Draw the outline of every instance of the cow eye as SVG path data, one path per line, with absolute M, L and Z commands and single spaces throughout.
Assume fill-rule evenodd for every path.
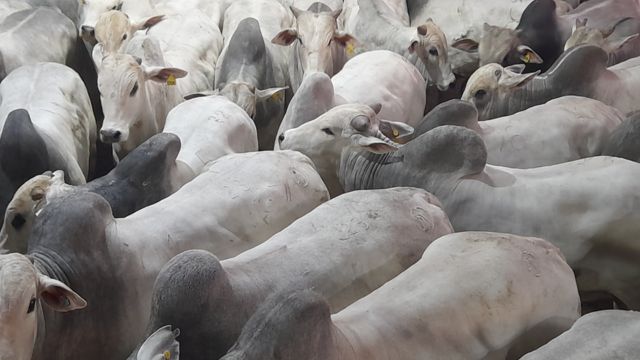
M 27 313 L 28 314 L 32 313 L 35 310 L 36 300 L 35 298 L 32 298 L 30 301 Z
M 434 56 L 438 56 L 438 51 L 437 49 L 432 47 L 428 51 L 430 55 Z
M 486 97 L 487 93 L 485 90 L 481 89 L 476 92 L 474 96 L 476 100 L 482 100 Z
M 137 93 L 138 89 L 138 83 L 136 82 L 133 87 L 130 93 L 130 97 L 132 97 Z
M 329 128 L 323 128 L 322 131 L 326 134 L 331 136 L 335 136 L 334 135 L 333 131 Z
M 126 34 L 124 34 L 122 38 L 123 41 L 126 40 L 128 35 Z
M 26 223 L 26 219 L 20 214 L 16 214 L 13 219 L 11 223 L 11 224 L 16 230 L 20 230 L 25 223 Z

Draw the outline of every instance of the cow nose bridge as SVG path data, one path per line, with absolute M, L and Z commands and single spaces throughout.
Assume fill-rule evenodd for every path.
M 120 141 L 122 136 L 122 132 L 118 130 L 114 129 L 102 129 L 104 130 L 100 130 L 100 133 L 101 141 L 105 143 L 116 143 Z

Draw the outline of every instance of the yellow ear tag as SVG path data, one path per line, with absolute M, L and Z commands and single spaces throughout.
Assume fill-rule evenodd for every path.
M 164 359 L 166 360 L 170 360 L 171 356 L 171 355 L 170 351 L 165 351 L 163 354 Z
M 283 91 L 278 91 L 271 95 L 271 100 L 275 101 L 276 102 L 280 102 L 283 98 Z
M 172 86 L 176 85 L 176 79 L 174 75 L 172 74 L 171 73 L 167 79 L 167 85 Z
M 529 52 L 525 53 L 525 54 L 523 58 L 524 62 L 529 63 L 531 58 L 531 54 L 532 53 Z
M 351 57 L 352 56 L 355 54 L 355 47 L 353 43 L 352 42 L 348 42 L 346 46 L 346 49 L 347 55 Z
M 392 133 L 394 137 L 398 137 L 399 135 L 399 134 L 398 130 L 394 128 L 392 132 Z

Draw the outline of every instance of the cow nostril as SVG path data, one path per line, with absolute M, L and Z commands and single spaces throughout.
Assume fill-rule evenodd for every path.
M 284 139 L 284 134 L 280 134 L 278 138 L 280 144 L 281 142 L 282 144 L 282 142 Z
M 119 131 L 115 131 L 113 134 L 114 141 L 115 140 L 117 141 L 120 140 L 121 136 L 121 132 Z

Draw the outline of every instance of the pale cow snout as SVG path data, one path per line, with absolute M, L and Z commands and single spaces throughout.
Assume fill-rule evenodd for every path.
M 87 41 L 92 42 L 92 43 L 96 41 L 95 36 L 95 28 L 91 26 L 84 25 L 82 26 L 81 27 L 81 36 L 83 40 Z
M 102 142 L 107 143 L 115 143 L 120 142 L 122 135 L 121 131 L 113 129 L 102 129 L 104 130 L 100 130 L 100 137 Z

